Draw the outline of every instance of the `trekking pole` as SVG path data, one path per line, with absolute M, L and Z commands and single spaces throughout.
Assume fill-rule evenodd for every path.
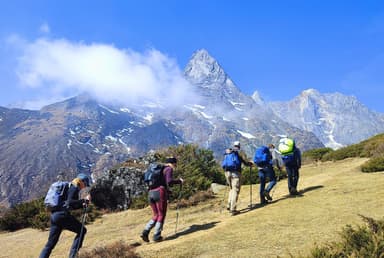
M 249 177 L 250 181 L 250 202 L 249 207 L 251 210 L 252 206 L 252 178 L 251 176 L 252 168 L 250 165 L 250 173 Z
M 177 202 L 176 215 L 175 233 L 176 235 L 178 223 L 179 213 L 179 203 L 181 198 L 182 188 L 182 184 L 180 184 L 180 188 Z
M 80 247 L 80 243 L 81 243 L 83 239 L 82 240 L 83 235 L 84 227 L 86 219 L 88 205 L 85 205 L 83 211 L 82 224 L 80 233 L 79 238 L 76 249 L 75 253 L 75 257 L 78 257 L 78 252 Z

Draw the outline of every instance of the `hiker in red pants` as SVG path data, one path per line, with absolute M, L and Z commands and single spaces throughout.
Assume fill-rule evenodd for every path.
M 155 231 L 153 237 L 153 241 L 157 242 L 162 240 L 161 232 L 163 227 L 166 215 L 167 209 L 167 203 L 170 192 L 170 187 L 176 184 L 182 184 L 184 179 L 173 179 L 173 172 L 177 165 L 177 159 L 173 157 L 167 159 L 165 167 L 162 170 L 162 176 L 158 182 L 153 182 L 148 195 L 149 202 L 153 213 L 153 215 L 149 222 L 146 225 L 140 236 L 145 242 L 149 242 L 148 235 L 153 227 Z

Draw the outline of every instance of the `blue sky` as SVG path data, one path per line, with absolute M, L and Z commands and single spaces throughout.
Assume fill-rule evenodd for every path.
M 145 0 L 135 1 L 14 1 L 0 1 L 0 105 L 34 108 L 77 92 L 90 90 L 99 95 L 115 97 L 139 97 L 150 92 L 159 93 L 169 86 L 175 94 L 184 89 L 181 72 L 195 50 L 205 48 L 215 58 L 243 92 L 250 95 L 257 90 L 266 101 L 289 100 L 305 89 L 314 88 L 323 93 L 339 92 L 348 95 L 354 95 L 364 104 L 375 111 L 384 112 L 381 100 L 384 94 L 384 1 L 326 1 L 249 1 L 201 0 L 187 1 L 177 0 L 149 1 Z

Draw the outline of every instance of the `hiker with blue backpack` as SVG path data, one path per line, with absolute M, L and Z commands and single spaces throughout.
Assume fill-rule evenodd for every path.
M 279 143 L 278 150 L 280 154 L 287 172 L 288 180 L 288 189 L 290 195 L 298 195 L 297 187 L 299 179 L 299 170 L 301 167 L 301 153 L 299 148 L 297 148 L 294 140 L 289 138 L 282 138 Z
M 260 182 L 260 192 L 259 190 L 260 198 L 260 205 L 264 205 L 268 203 L 268 201 L 272 201 L 272 196 L 271 198 L 270 192 L 276 184 L 276 179 L 275 172 L 273 168 L 273 159 L 270 150 L 267 146 L 262 146 L 257 148 L 254 156 L 254 162 L 258 168 L 258 174 Z M 267 177 L 270 180 L 268 185 L 265 189 Z
M 241 172 L 242 170 L 241 165 L 243 164 L 247 166 L 253 166 L 253 162 L 249 161 L 244 151 L 240 151 L 240 141 L 235 141 L 232 148 L 230 148 L 225 151 L 224 158 L 222 163 L 222 167 L 224 170 L 227 183 L 230 189 L 229 193 L 228 198 L 227 210 L 229 210 L 232 216 L 239 214 L 239 211 L 237 211 L 237 202 L 240 191 L 241 185 Z
M 75 258 L 79 249 L 81 248 L 84 237 L 87 231 L 84 225 L 84 219 L 82 224 L 70 212 L 71 210 L 83 208 L 85 211 L 92 197 L 88 194 L 84 199 L 80 199 L 79 196 L 80 191 L 85 188 L 90 186 L 90 179 L 86 174 L 81 173 L 71 182 L 59 181 L 52 184 L 45 198 L 44 202 L 47 208 L 51 212 L 50 221 L 51 225 L 48 240 L 39 257 L 40 258 L 48 258 L 58 241 L 61 233 L 64 228 L 77 234 L 76 235 L 71 246 L 69 257 L 71 258 Z M 84 211 L 84 218 L 86 213 Z
M 149 242 L 149 233 L 153 227 L 155 231 L 153 237 L 153 241 L 158 242 L 163 240 L 161 234 L 166 216 L 168 199 L 171 192 L 170 187 L 176 184 L 182 185 L 183 181 L 183 178 L 175 179 L 173 177 L 173 173 L 177 166 L 177 159 L 173 157 L 166 159 L 166 164 L 164 165 L 158 163 L 154 163 L 150 165 L 148 169 L 144 175 L 144 181 L 148 186 L 149 190 L 148 197 L 149 203 L 153 213 L 152 217 L 146 225 L 140 236 L 145 242 Z

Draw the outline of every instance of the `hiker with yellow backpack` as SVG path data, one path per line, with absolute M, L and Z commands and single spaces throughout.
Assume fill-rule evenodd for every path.
M 288 189 L 290 195 L 298 195 L 297 187 L 299 179 L 299 170 L 301 167 L 301 154 L 300 150 L 296 145 L 294 140 L 286 137 L 281 139 L 278 146 L 278 150 L 280 153 L 287 172 L 288 180 Z

